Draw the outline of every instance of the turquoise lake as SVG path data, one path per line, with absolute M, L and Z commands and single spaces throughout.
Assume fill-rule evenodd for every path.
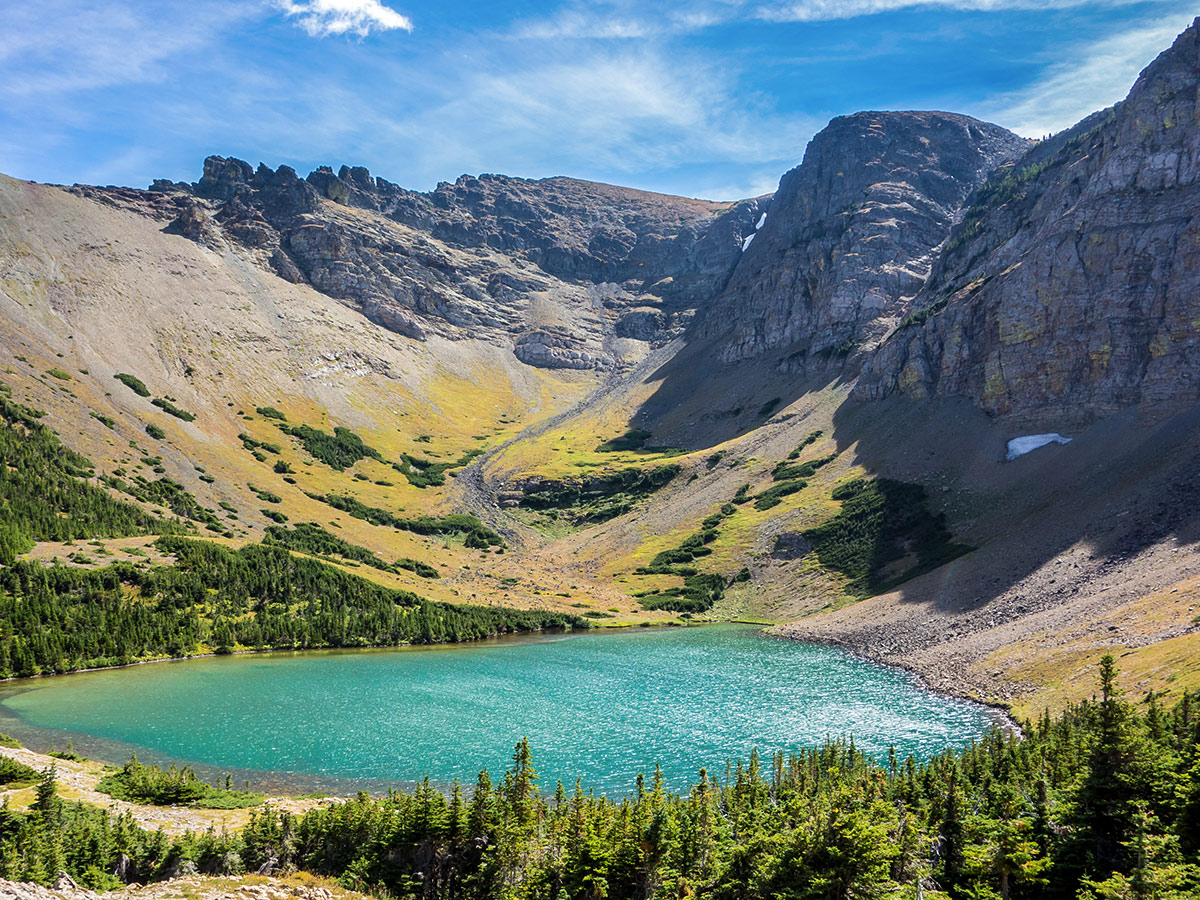
M 967 743 L 990 728 L 995 715 L 984 708 L 924 691 L 907 673 L 871 664 L 838 650 L 772 638 L 752 627 L 728 625 L 509 639 L 442 647 L 246 655 L 157 664 L 19 682 L 0 687 L 0 728 L 41 749 L 73 742 L 78 753 L 120 763 L 135 749 L 143 761 L 190 763 L 209 776 L 227 770 L 265 786 L 328 788 L 402 786 L 428 775 L 437 783 L 472 782 L 483 767 L 502 774 L 518 739 L 528 736 L 542 785 L 551 790 L 556 780 L 620 794 L 630 787 L 639 771 L 650 773 L 658 762 L 676 789 L 692 784 L 701 765 L 722 773 L 727 760 L 815 745 L 829 736 L 852 735 L 861 749 L 883 756 L 890 744 L 923 757 Z

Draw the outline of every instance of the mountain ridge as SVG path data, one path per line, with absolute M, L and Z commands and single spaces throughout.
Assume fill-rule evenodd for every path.
M 772 195 L 724 204 L 560 178 L 463 177 L 418 194 L 349 165 L 308 174 L 212 156 L 195 184 L 157 182 L 149 189 L 44 186 L 0 178 L 0 334 L 14 401 L 46 412 L 45 423 L 97 466 L 92 483 L 162 515 L 163 477 L 179 485 L 237 547 L 304 523 L 335 530 L 333 565 L 438 602 L 492 602 L 625 624 L 733 618 L 802 622 L 793 633 L 842 642 L 888 663 L 908 665 L 954 691 L 1004 703 L 1058 702 L 1079 655 L 1125 640 L 1132 685 L 1165 687 L 1154 656 L 1167 641 L 1194 642 L 1197 630 L 1182 602 L 1162 622 L 1147 614 L 1147 596 L 1194 597 L 1197 519 L 1179 486 L 1194 463 L 1200 338 L 1192 244 L 1200 57 L 1195 24 L 1141 76 L 1125 103 L 1037 144 L 975 119 L 945 112 L 864 112 L 834 120 Z M 851 520 L 861 495 L 889 504 L 851 566 L 834 566 L 818 542 Z M 395 525 L 461 514 L 477 515 L 506 545 L 472 546 L 461 532 L 422 534 Z M 1042 429 L 1072 439 L 1005 462 L 1007 441 Z M 28 558 L 80 567 L 78 547 L 43 540 Z M 1004 655 L 1040 635 L 1048 670 Z M 141 538 L 119 539 L 158 565 L 172 564 Z M 124 374 L 145 385 L 143 398 L 113 379 Z

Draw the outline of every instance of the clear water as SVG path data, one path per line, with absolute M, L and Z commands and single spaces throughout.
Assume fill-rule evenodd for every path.
M 832 649 L 771 638 L 746 625 L 644 630 L 496 641 L 448 647 L 249 655 L 168 663 L 18 682 L 0 688 L 0 726 L 35 744 L 74 742 L 77 749 L 117 763 L 136 749 L 141 759 L 199 764 L 200 771 L 252 773 L 292 785 L 406 784 L 428 775 L 437 783 L 472 782 L 483 767 L 500 774 L 520 737 L 529 737 L 543 786 L 582 778 L 584 786 L 611 792 L 627 791 L 639 771 L 650 773 L 659 762 L 673 787 L 690 785 L 702 765 L 721 772 L 727 760 L 811 746 L 830 736 L 852 735 L 861 749 L 884 755 L 889 745 L 924 756 L 967 743 L 991 726 L 993 715 L 983 708 L 923 691 L 911 677 Z

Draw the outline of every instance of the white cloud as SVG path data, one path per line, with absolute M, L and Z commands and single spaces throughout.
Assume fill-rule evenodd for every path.
M 374 30 L 397 30 L 412 31 L 414 25 L 410 19 L 376 0 L 281 0 L 280 7 L 287 16 L 295 19 L 296 23 L 313 37 L 352 34 L 364 37 Z
M 242 4 L 220 0 L 208 0 L 185 9 L 176 4 L 158 2 L 78 4 L 72 0 L 43 0 L 37 3 L 18 4 L 4 14 L 4 39 L 0 43 L 0 97 L 33 99 L 85 90 L 91 91 L 129 84 L 160 81 L 169 75 L 174 60 L 209 52 L 224 30 L 238 27 L 252 13 Z
M 962 11 L 991 12 L 1011 10 L 1032 10 L 1065 9 L 1083 6 L 1118 6 L 1138 2 L 1142 0 L 790 0 L 790 2 L 773 2 L 756 4 L 753 8 L 752 16 L 768 21 L 789 22 L 822 21 L 855 18 L 900 10 L 920 8 L 942 8 Z
M 1066 61 L 1050 65 L 1035 83 L 1025 90 L 997 98 L 990 102 L 984 115 L 1022 135 L 1038 137 L 1069 127 L 1093 112 L 1111 105 L 1124 97 L 1143 68 L 1171 44 L 1176 35 L 1190 24 L 1194 15 L 1190 12 L 1165 16 L 1151 25 L 1131 29 L 1082 47 L 1066 48 L 1059 53 Z
M 764 164 L 777 175 L 799 160 L 807 140 L 821 123 L 806 116 L 782 116 L 756 98 L 740 92 L 736 71 L 692 54 L 639 45 L 617 48 L 549 48 L 537 55 L 501 53 L 470 59 L 457 76 L 434 87 L 438 101 L 414 114 L 394 116 L 388 128 L 376 135 L 377 146 L 410 148 L 413 169 L 449 177 L 446 171 L 497 171 L 534 177 L 560 174 L 623 181 L 690 168 L 738 168 L 742 176 L 715 186 L 735 197 L 762 193 Z M 430 87 L 404 78 L 415 91 Z
M 1143 3 L 1147 0 L 695 0 L 684 8 L 670 0 L 606 0 L 597 3 L 576 0 L 548 17 L 519 22 L 512 34 L 519 38 L 542 39 L 637 39 L 655 36 L 695 33 L 711 27 L 738 21 L 754 20 L 770 22 L 810 22 L 852 19 L 889 12 L 924 8 L 982 12 L 1066 9 L 1086 6 L 1111 7 Z

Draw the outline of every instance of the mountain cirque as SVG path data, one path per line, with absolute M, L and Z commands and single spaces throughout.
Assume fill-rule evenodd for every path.
M 1200 41 L 1195 23 L 1142 74 L 1125 101 L 1037 144 L 970 117 L 939 112 L 866 112 L 834 119 L 772 195 L 729 204 L 673 197 L 564 178 L 467 177 L 418 194 L 351 166 L 308 174 L 210 156 L 195 184 L 156 181 L 149 190 L 0 182 L 0 337 L 19 366 L 5 377 L 71 443 L 106 472 L 127 464 L 153 410 L 114 387 L 113 374 L 131 371 L 200 416 L 194 424 L 154 419 L 174 431 L 154 450 L 163 469 L 207 504 L 228 510 L 237 541 L 258 539 L 269 523 L 261 496 L 279 495 L 278 516 L 335 523 L 344 538 L 378 553 L 435 561 L 443 577 L 426 581 L 393 572 L 395 583 L 446 601 L 478 599 L 591 613 L 620 624 L 673 618 L 640 602 L 677 588 L 651 561 L 706 533 L 704 571 L 728 583 L 711 615 L 788 622 L 794 635 L 834 642 L 925 674 L 941 687 L 1019 705 L 1073 697 L 1073 676 L 1104 648 L 1123 647 L 1131 687 L 1167 688 L 1165 659 L 1196 651 L 1199 505 L 1192 502 L 1200 434 L 1200 238 L 1194 222 L 1200 161 Z M 847 579 L 819 563 L 805 534 L 843 508 L 832 491 L 865 474 L 923 485 L 933 513 L 971 552 L 871 599 L 848 605 Z M 470 510 L 505 536 L 508 552 L 488 555 L 333 513 L 322 498 L 337 491 L 375 508 L 431 515 Z M 280 437 L 248 412 L 268 402 L 297 422 L 353 428 L 379 453 L 344 472 L 325 469 L 288 443 L 274 472 L 249 452 Z M 1005 463 L 1007 440 L 1034 432 L 1061 432 L 1072 439 Z M 790 456 L 809 446 L 806 481 L 778 490 Z M 415 461 L 452 470 L 439 484 L 399 475 Z M 544 508 L 587 493 L 591 506 L 559 517 Z M 70 367 L 71 382 L 42 378 L 51 366 Z M 36 558 L 62 558 L 63 548 L 38 547 Z

